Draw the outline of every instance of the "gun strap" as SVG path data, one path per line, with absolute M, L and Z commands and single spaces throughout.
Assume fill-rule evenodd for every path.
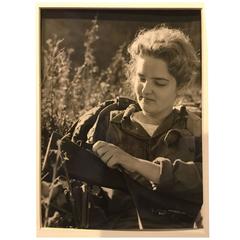
M 138 208 L 138 204 L 136 198 L 136 197 L 132 189 L 131 183 L 130 183 L 128 178 L 129 178 L 122 168 L 120 167 L 119 166 L 121 173 L 122 171 L 122 174 L 126 183 L 127 188 L 130 194 L 132 199 L 135 206 L 138 222 L 139 230 L 143 230 L 143 226 L 139 212 Z

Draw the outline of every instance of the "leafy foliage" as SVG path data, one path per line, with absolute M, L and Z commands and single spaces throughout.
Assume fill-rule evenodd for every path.
M 46 146 L 50 135 L 54 131 L 64 134 L 75 120 L 85 111 L 108 99 L 114 98 L 120 95 L 129 95 L 129 89 L 127 84 L 125 72 L 126 64 L 126 59 L 124 55 L 125 43 L 120 46 L 108 67 L 105 69 L 100 69 L 97 63 L 94 55 L 95 51 L 95 45 L 99 38 L 98 33 L 98 25 L 97 20 L 93 20 L 91 28 L 86 31 L 84 45 L 85 49 L 84 56 L 84 62 L 79 66 L 72 68 L 71 56 L 75 49 L 63 47 L 64 39 L 59 40 L 56 35 L 46 41 L 46 45 L 43 51 L 42 60 L 41 103 L 41 118 L 42 140 L 42 151 L 45 152 Z

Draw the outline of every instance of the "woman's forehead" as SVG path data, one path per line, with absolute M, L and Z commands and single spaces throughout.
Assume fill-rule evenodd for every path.
M 136 73 L 139 74 L 147 75 L 152 78 L 157 77 L 164 75 L 165 76 L 169 76 L 170 74 L 168 70 L 168 66 L 166 62 L 162 59 L 149 56 L 139 56 L 136 60 Z

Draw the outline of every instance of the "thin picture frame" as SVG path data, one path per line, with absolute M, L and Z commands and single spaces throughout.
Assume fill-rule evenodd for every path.
M 37 184 L 36 189 L 36 200 L 37 217 L 36 222 L 37 236 L 40 237 L 139 237 L 209 237 L 209 211 L 208 164 L 208 99 L 207 76 L 207 43 L 206 34 L 205 11 L 204 5 L 201 3 L 179 3 L 137 4 L 115 3 L 117 4 L 83 3 L 79 4 L 73 3 L 63 3 L 59 4 L 53 3 L 39 3 L 36 7 L 36 21 L 37 27 L 36 36 L 36 56 L 37 70 L 36 74 L 37 84 L 36 94 L 37 98 L 37 110 L 36 114 L 37 118 L 37 137 L 36 141 L 37 147 L 36 160 L 37 158 L 36 180 Z M 69 10 L 83 9 L 81 10 L 102 9 L 109 10 L 113 9 L 122 10 L 135 10 L 137 9 L 142 11 L 146 10 L 167 10 L 171 11 L 178 10 L 199 10 L 201 15 L 201 79 L 202 95 L 201 99 L 202 105 L 202 142 L 203 164 L 203 205 L 202 209 L 203 221 L 203 228 L 187 230 L 151 230 L 134 231 L 106 230 L 75 229 L 55 228 L 44 228 L 41 224 L 41 160 L 41 100 L 41 70 L 42 66 L 41 59 L 41 37 L 41 28 L 42 10 L 46 9 Z

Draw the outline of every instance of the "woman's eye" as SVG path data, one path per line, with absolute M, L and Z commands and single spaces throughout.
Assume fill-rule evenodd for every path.
M 167 86 L 167 83 L 163 82 L 156 81 L 155 83 L 157 86 L 161 86 L 162 87 Z
M 140 76 L 139 77 L 139 81 L 141 82 L 145 82 L 146 80 L 144 77 Z

